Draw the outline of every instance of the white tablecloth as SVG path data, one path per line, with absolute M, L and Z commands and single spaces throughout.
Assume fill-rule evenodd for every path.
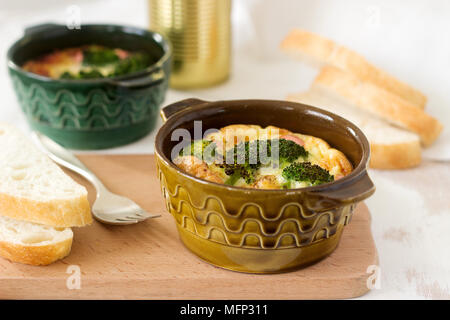
M 374 63 L 425 92 L 429 98 L 427 111 L 442 121 L 446 127 L 439 141 L 424 153 L 427 160 L 419 167 L 411 170 L 391 171 L 369 170 L 378 190 L 367 202 L 373 217 L 372 228 L 380 257 L 381 285 L 361 299 L 404 298 L 450 298 L 450 164 L 444 160 L 450 160 L 450 110 L 448 92 L 448 71 L 450 67 L 450 2 L 443 0 L 426 1 L 348 0 L 344 1 L 322 0 L 233 0 L 233 65 L 231 78 L 228 82 L 213 88 L 188 91 L 169 90 L 165 104 L 191 97 L 197 97 L 206 100 L 258 98 L 283 99 L 287 93 L 305 91 L 318 71 L 285 57 L 278 50 L 279 42 L 292 27 L 300 27 L 323 34 L 363 54 Z M 17 0 L 0 3 L 0 56 L 5 57 L 7 49 L 15 39 L 21 36 L 24 27 L 43 22 L 54 21 L 64 23 L 68 17 L 68 7 L 75 3 L 67 0 L 52 0 L 34 1 Z M 81 11 L 81 23 L 113 23 L 148 27 L 147 3 L 143 0 L 85 0 L 75 2 Z M 14 124 L 26 131 L 27 126 L 18 105 L 8 77 L 5 63 L 0 63 L 0 88 L 1 92 L 0 121 Z M 102 153 L 152 153 L 155 131 L 147 137 L 129 146 L 108 150 Z

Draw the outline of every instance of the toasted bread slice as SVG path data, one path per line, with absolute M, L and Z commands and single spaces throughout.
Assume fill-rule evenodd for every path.
M 54 163 L 34 146 L 18 129 L 6 124 L 0 124 L 0 216 L 5 216 L 15 219 L 57 227 L 65 227 L 82 226 L 92 222 L 92 218 L 85 188 L 74 181 L 68 176 Z
M 400 97 L 370 83 L 362 81 L 357 77 L 338 68 L 327 66 L 322 69 L 314 81 L 313 85 L 317 87 L 322 87 L 329 91 L 341 96 L 351 104 L 383 119 L 395 125 L 416 133 L 419 135 L 424 146 L 428 146 L 434 142 L 442 131 L 442 125 L 439 121 Z
M 342 116 L 355 124 L 366 134 L 371 146 L 371 152 L 370 165 L 372 168 L 385 169 L 400 169 L 414 167 L 421 163 L 421 152 L 420 139 L 418 135 L 413 133 L 396 127 L 360 109 L 349 104 L 340 97 L 314 86 L 310 91 L 303 93 L 289 95 L 287 100 L 299 102 L 321 108 Z
M 34 265 L 47 265 L 65 257 L 70 253 L 73 237 L 73 231 L 69 228 L 64 228 L 60 229 L 33 223 L 22 221 L 0 216 L 0 256 L 15 262 Z
M 399 96 L 413 105 L 423 109 L 427 100 L 426 96 L 418 90 L 399 80 L 368 62 L 364 57 L 355 52 L 319 35 L 306 31 L 297 29 L 291 31 L 281 44 L 281 49 L 288 54 L 294 57 L 321 67 L 327 65 L 333 66 L 341 69 L 353 74 L 362 80 L 371 83 L 384 89 L 391 93 Z

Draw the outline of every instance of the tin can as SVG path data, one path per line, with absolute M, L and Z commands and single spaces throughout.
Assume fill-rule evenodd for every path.
M 231 48 L 231 25 L 230 21 L 231 5 L 231 0 L 149 0 L 150 20 L 150 29 L 166 36 L 172 44 L 173 50 L 172 70 L 170 84 L 171 88 L 184 89 L 206 87 L 221 83 L 229 77 Z

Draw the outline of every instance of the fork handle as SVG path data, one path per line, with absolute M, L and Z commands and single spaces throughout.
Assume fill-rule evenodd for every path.
M 95 174 L 91 171 L 79 160 L 70 152 L 49 138 L 37 132 L 33 132 L 32 137 L 46 154 L 51 159 L 58 164 L 81 175 L 93 184 L 96 189 L 98 194 L 102 191 L 108 191 L 101 181 L 97 178 Z

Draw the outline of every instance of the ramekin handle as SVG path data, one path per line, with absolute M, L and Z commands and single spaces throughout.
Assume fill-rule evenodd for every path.
M 346 182 L 345 184 L 337 186 L 336 188 L 329 188 L 324 190 L 312 191 L 311 193 L 333 201 L 345 204 L 350 203 L 356 203 L 366 199 L 372 195 L 375 191 L 375 186 L 370 178 L 367 173 L 368 172 L 363 172 L 362 174 Z
M 197 105 L 206 103 L 208 102 L 199 99 L 193 98 L 189 98 L 169 105 L 161 109 L 160 115 L 164 122 L 166 122 L 170 117 L 179 112 L 186 109 L 187 108 Z

